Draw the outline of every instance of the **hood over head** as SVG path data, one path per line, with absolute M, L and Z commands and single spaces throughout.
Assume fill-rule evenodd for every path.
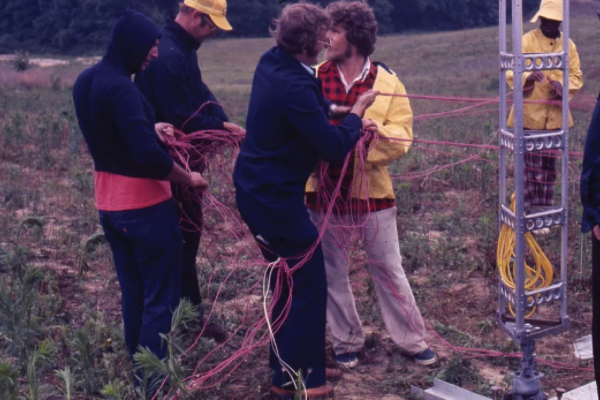
M 110 42 L 106 53 L 105 58 L 124 70 L 130 75 L 138 72 L 154 44 L 156 40 L 161 38 L 162 34 L 154 22 L 144 15 L 138 12 L 131 10 L 127 10 L 120 14 L 112 29 Z

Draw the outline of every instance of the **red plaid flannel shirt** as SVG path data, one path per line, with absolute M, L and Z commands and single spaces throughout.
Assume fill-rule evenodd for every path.
M 327 62 L 319 67 L 318 77 L 322 80 L 323 96 L 336 105 L 352 107 L 360 96 L 373 88 L 376 78 L 377 68 L 371 61 L 369 73 L 364 80 L 355 82 L 347 93 L 341 78 L 337 65 L 331 62 Z M 394 207 L 395 203 L 394 199 L 375 199 L 371 198 L 367 200 L 355 199 L 350 199 L 352 183 L 354 175 L 354 152 L 352 150 L 348 167 L 342 181 L 340 195 L 335 199 L 334 212 L 339 215 L 350 214 L 359 214 L 380 211 Z M 307 193 L 306 199 L 307 207 L 314 211 L 325 212 L 326 205 L 322 204 L 317 193 Z M 330 181 L 337 185 L 341 175 L 343 164 L 328 166 L 326 173 Z M 345 117 L 331 117 L 330 122 L 335 125 L 339 125 Z

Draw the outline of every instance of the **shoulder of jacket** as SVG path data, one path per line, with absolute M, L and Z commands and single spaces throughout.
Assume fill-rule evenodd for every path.
M 169 73 L 177 75 L 182 71 L 187 71 L 189 67 L 188 66 L 188 61 L 183 53 L 177 50 L 173 51 L 160 53 L 160 56 L 152 61 L 149 66 L 147 70 L 151 71 L 155 68 L 152 67 L 160 66 L 163 71 L 168 71 Z
M 569 46 L 572 48 L 576 49 L 577 47 L 574 41 L 570 38 L 569 39 Z
M 159 49 L 159 56 L 153 61 L 160 60 L 167 61 L 171 61 L 176 60 L 185 63 L 187 59 L 185 53 L 173 43 L 167 43 L 164 49 Z
M 386 82 L 388 85 L 401 91 L 404 90 L 404 86 L 395 72 L 383 64 L 381 63 L 375 63 L 377 66 L 377 75 L 376 79 L 380 81 Z
M 109 80 L 104 86 L 105 90 L 111 95 L 129 96 L 133 95 L 142 94 L 134 83 L 134 82 L 129 79 L 120 77 L 113 79 Z
M 373 64 L 378 68 L 378 74 L 380 70 L 390 75 L 394 76 L 398 75 L 395 72 L 383 63 L 381 62 L 374 62 Z

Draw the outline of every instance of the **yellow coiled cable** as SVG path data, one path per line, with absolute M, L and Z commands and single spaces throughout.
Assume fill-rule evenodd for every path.
M 538 244 L 531 232 L 527 232 L 525 235 L 526 244 L 530 251 L 535 262 L 535 266 L 529 266 L 525 261 L 525 269 L 526 275 L 525 286 L 525 290 L 530 291 L 548 287 L 552 284 L 554 277 L 554 271 L 551 263 Z M 515 253 L 516 236 L 514 230 L 505 224 L 503 224 L 499 238 L 497 254 L 497 262 L 500 275 L 503 282 L 510 288 L 514 290 L 516 286 L 515 283 L 516 278 Z M 510 208 L 516 215 L 515 208 L 515 195 L 513 194 L 511 200 L 511 204 Z M 511 314 L 515 315 L 510 302 L 507 303 Z M 527 316 L 530 317 L 535 311 L 535 306 Z

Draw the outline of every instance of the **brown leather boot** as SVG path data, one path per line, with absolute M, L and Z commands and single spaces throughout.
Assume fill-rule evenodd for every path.
M 316 400 L 329 400 L 334 399 L 334 388 L 329 382 L 324 385 L 316 388 L 312 388 L 302 391 L 301 397 L 305 399 Z M 290 390 L 272 386 L 271 390 L 272 398 L 276 400 L 294 400 L 295 395 L 295 391 L 293 388 Z
M 341 370 L 337 369 L 326 368 L 326 370 L 325 375 L 328 380 L 337 380 L 342 378 L 343 377 L 343 373 Z

